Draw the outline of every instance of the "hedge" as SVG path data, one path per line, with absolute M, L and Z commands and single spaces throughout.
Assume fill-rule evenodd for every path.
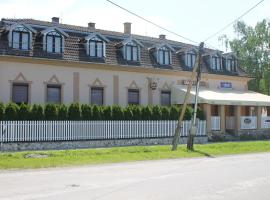
M 177 120 L 182 107 L 176 106 L 172 106 L 168 107 L 155 105 L 156 106 L 139 106 L 135 105 L 124 107 L 124 108 L 117 105 L 107 106 L 99 106 L 95 105 L 74 103 L 69 105 L 49 104 L 44 105 L 35 104 L 31 106 L 26 104 L 19 105 L 12 103 L 5 105 L 2 103 L 0 103 L 0 120 Z M 192 107 L 188 106 L 184 116 L 184 120 L 190 120 L 192 116 L 193 112 Z M 197 114 L 197 118 L 204 120 L 205 119 L 203 111 L 199 107 Z

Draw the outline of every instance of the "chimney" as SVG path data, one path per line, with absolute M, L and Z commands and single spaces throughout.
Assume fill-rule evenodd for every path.
M 125 22 L 124 25 L 124 34 L 131 34 L 131 23 L 129 22 Z
M 166 35 L 162 34 L 160 34 L 159 37 L 160 40 L 165 40 L 166 39 Z
M 59 17 L 52 17 L 52 23 L 59 24 Z
M 95 23 L 91 22 L 88 23 L 88 28 L 91 29 L 95 29 Z

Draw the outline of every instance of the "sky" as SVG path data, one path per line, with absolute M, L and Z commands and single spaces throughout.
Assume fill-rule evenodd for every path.
M 112 0 L 112 1 L 145 18 L 170 30 L 198 42 L 205 40 L 209 36 L 216 32 L 239 16 L 258 2 L 260 0 L 167 0 Z M 60 17 L 60 22 L 74 25 L 87 26 L 88 22 L 95 22 L 98 29 L 102 29 L 123 32 L 123 22 L 132 22 L 132 33 L 146 36 L 157 37 L 161 34 L 165 34 L 166 38 L 182 42 L 190 43 L 182 38 L 174 35 L 152 25 L 128 13 L 113 5 L 105 0 L 47 0 L 43 1 L 37 0 L 0 0 L 0 18 L 31 18 L 41 20 L 50 21 L 52 17 Z M 270 0 L 266 0 L 242 19 L 249 25 L 255 26 L 257 22 L 265 19 L 270 19 Z M 217 38 L 225 33 L 231 39 L 237 37 L 233 30 L 233 25 L 218 35 L 207 42 L 208 46 L 225 51 L 225 47 Z

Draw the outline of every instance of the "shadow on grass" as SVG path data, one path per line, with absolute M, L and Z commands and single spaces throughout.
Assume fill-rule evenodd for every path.
M 210 158 L 214 158 L 216 157 L 212 155 L 202 151 L 198 150 L 195 150 L 194 148 L 193 152 L 195 152 Z

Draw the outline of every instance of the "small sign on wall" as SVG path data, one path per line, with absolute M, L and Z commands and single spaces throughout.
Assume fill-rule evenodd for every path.
M 232 89 L 232 83 L 230 82 L 220 82 L 220 88 L 227 88 Z
M 192 80 L 182 80 L 182 85 L 189 85 L 189 84 L 191 81 Z M 206 87 L 207 83 L 204 81 L 200 81 L 200 86 L 202 86 Z M 194 86 L 196 85 L 196 81 L 192 81 L 192 83 L 193 87 Z

